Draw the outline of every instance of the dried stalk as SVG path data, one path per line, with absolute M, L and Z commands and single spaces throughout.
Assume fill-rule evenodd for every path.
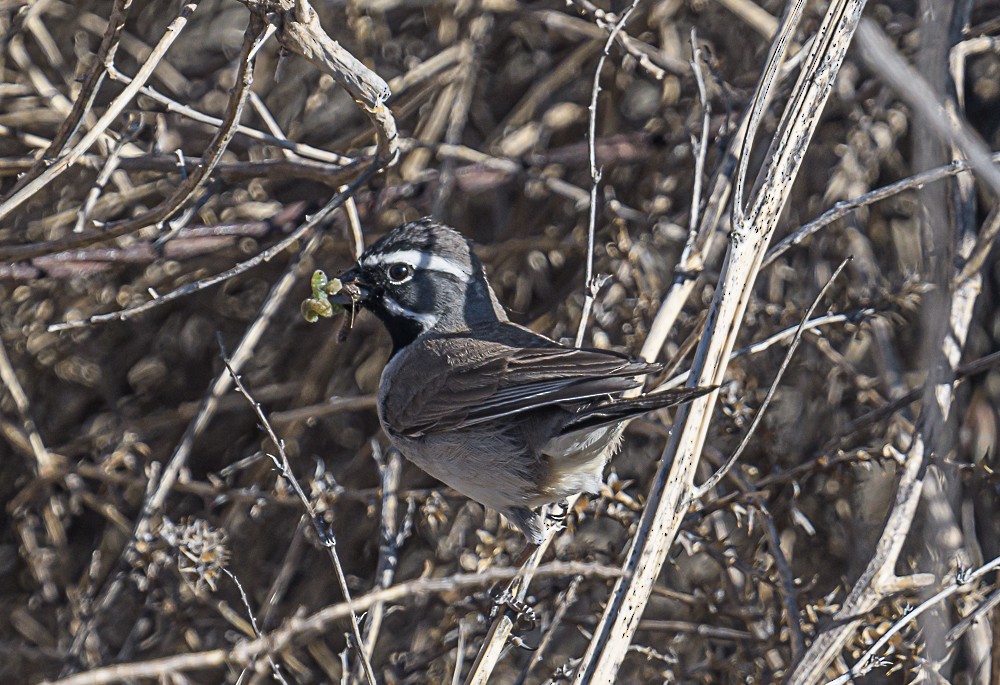
M 898 620 L 887 630 L 882 635 L 848 671 L 834 680 L 829 681 L 828 685 L 842 685 L 853 682 L 857 676 L 862 676 L 870 672 L 877 664 L 878 655 L 900 631 L 926 611 L 938 603 L 962 590 L 967 589 L 980 578 L 1000 566 L 1000 556 L 970 572 L 959 573 L 952 583 L 930 597 Z
M 91 110 L 96 95 L 107 72 L 106 65 L 112 64 L 118 48 L 121 35 L 133 0 L 115 0 L 100 44 L 95 54 L 93 63 L 82 80 L 80 90 L 70 112 L 63 122 L 39 160 L 35 161 L 29 171 L 20 179 L 8 197 L 36 179 L 46 167 L 43 160 L 55 158 L 62 154 L 68 141 L 74 136 L 86 115 Z
M 829 289 L 850 260 L 850 256 L 841 263 L 808 308 L 794 334 L 792 340 L 779 368 L 744 437 L 732 455 L 702 484 L 696 487 L 691 495 L 691 499 L 699 499 L 715 488 L 722 479 L 736 463 L 746 448 L 759 425 L 790 362 L 814 311 Z
M 379 166 L 390 166 L 398 157 L 398 136 L 395 120 L 386 103 L 391 94 L 388 84 L 330 37 L 322 28 L 318 16 L 307 0 L 241 0 L 255 15 L 277 27 L 277 38 L 284 47 L 308 60 L 321 71 L 328 74 L 351 95 L 375 127 L 377 143 L 376 159 Z
M 697 385 L 717 385 L 722 379 L 751 290 L 770 240 L 856 26 L 865 0 L 840 0 L 832 3 L 810 48 L 806 62 L 787 107 L 747 215 L 743 216 L 739 181 L 736 196 L 737 208 L 734 235 L 691 373 Z M 711 393 L 680 409 L 673 434 L 655 478 L 646 507 L 623 568 L 628 579 L 618 580 L 576 675 L 576 685 L 594 682 L 613 682 L 628 649 L 656 579 L 685 514 L 690 491 L 717 393 Z M 766 93 L 776 77 L 780 60 L 772 59 L 757 94 Z M 787 16 L 777 46 L 790 41 L 794 26 L 791 14 Z M 759 104 L 750 119 L 750 132 L 754 131 L 760 115 Z
M 336 540 L 331 530 L 325 528 L 311 501 L 305 493 L 293 472 L 284 447 L 284 441 L 280 439 L 274 431 L 261 406 L 246 389 L 231 362 L 223 351 L 223 359 L 229 376 L 239 393 L 246 397 L 251 405 L 270 439 L 278 451 L 278 456 L 269 454 L 279 473 L 291 487 L 296 494 L 332 562 L 341 592 L 346 604 L 351 625 L 351 633 L 363 672 L 369 685 L 377 685 L 374 673 L 364 645 L 364 641 L 359 628 L 359 620 L 353 604 L 345 573 L 338 553 Z
M 228 103 L 223 125 L 217 132 L 203 155 L 203 162 L 160 205 L 136 217 L 111 224 L 101 229 L 72 234 L 50 241 L 11 246 L 0 246 L 0 259 L 24 259 L 112 239 L 167 220 L 179 210 L 208 178 L 221 158 L 233 136 L 253 80 L 254 47 L 263 33 L 264 25 L 252 16 L 244 38 L 235 87 Z M 61 160 L 5 203 L 4 207 L 26 191 L 35 192 L 62 171 L 49 176 L 49 172 L 57 168 L 64 170 L 89 148 L 93 141 L 89 136 L 98 130 L 103 130 L 118 113 L 126 106 L 144 80 L 140 75 L 148 64 L 156 64 L 154 60 L 145 65 L 133 82 L 136 88 L 129 86 L 112 104 L 98 122 L 104 122 L 104 126 L 97 125 Z M 196 5 L 190 2 L 171 26 L 161 43 L 166 42 L 167 35 L 175 37 Z M 5 214 L 0 206 L 0 218 Z
M 121 553 L 118 565 L 119 572 L 111 576 L 96 601 L 94 615 L 80 628 L 74 641 L 74 650 L 79 647 L 94 628 L 96 617 L 111 604 L 121 590 L 123 579 L 120 569 L 135 553 L 136 542 L 145 538 L 151 531 L 154 518 L 163 512 L 166 500 L 186 465 L 195 441 L 214 416 L 221 397 L 233 386 L 228 367 L 216 379 L 203 400 L 196 415 L 175 448 L 160 477 L 149 481 L 145 498 L 131 538 Z M 308 258 L 318 247 L 320 240 L 315 236 L 303 249 L 298 259 L 293 262 L 272 289 L 258 316 L 243 336 L 232 358 L 232 367 L 239 369 L 251 358 L 255 348 L 262 338 L 277 311 L 301 275 L 298 268 L 302 259 Z
M 781 240 L 769 250 L 764 260 L 763 267 L 769 266 L 790 249 L 803 243 L 810 237 L 857 209 L 873 204 L 908 190 L 917 190 L 933 182 L 972 171 L 972 165 L 968 160 L 960 159 L 948 164 L 921 172 L 871 191 L 852 199 L 840 201 L 817 218 L 805 224 Z M 1000 163 L 1000 153 L 995 153 L 990 157 L 993 163 Z
M 894 569 L 919 504 L 931 451 L 929 433 L 937 422 L 925 416 L 905 455 L 893 503 L 874 554 L 833 619 L 836 624 L 819 634 L 789 678 L 790 685 L 808 685 L 818 682 L 861 622 L 864 615 L 872 610 L 886 597 L 896 592 L 932 581 L 925 573 L 906 578 L 896 577 Z M 938 354 L 945 369 L 932 375 L 925 387 L 923 405 L 924 412 L 944 423 L 950 413 L 954 390 L 952 380 L 959 362 L 971 321 L 973 308 L 981 286 L 981 275 L 977 272 L 967 275 L 962 268 L 953 279 L 951 299 L 947 303 L 950 309 L 949 325 L 941 332 L 942 338 L 938 343 Z M 864 21 L 859 37 L 873 62 L 892 72 L 891 81 L 908 89 L 926 87 L 926 83 L 890 48 L 877 27 Z M 945 119 L 931 128 L 938 137 L 960 146 L 962 141 L 949 124 L 950 119 L 943 110 L 927 114 Z M 934 102 L 933 93 L 919 91 L 920 96 Z M 974 167 L 985 181 L 990 172 Z M 979 237 L 988 236 L 992 231 L 986 230 Z M 938 359 L 931 368 L 939 367 Z M 971 255 L 979 251 L 974 246 Z
M 992 153 L 968 122 L 951 113 L 920 72 L 908 64 L 889 42 L 878 25 L 866 19 L 859 30 L 859 43 L 862 48 L 862 58 L 872 68 L 915 110 L 919 112 L 930 128 L 933 136 L 954 146 L 964 154 L 979 180 L 991 191 L 995 198 L 1000 198 L 1000 169 L 992 161 Z
M 195 293 L 228 280 L 270 260 L 300 240 L 327 219 L 331 212 L 340 206 L 379 170 L 375 167 L 368 167 L 349 185 L 334 197 L 318 212 L 280 241 L 258 254 L 216 275 L 181 286 L 170 292 L 159 296 L 147 302 L 115 312 L 95 315 L 83 320 L 61 322 L 50 325 L 49 330 L 53 332 L 84 327 L 95 324 L 126 320 L 169 302 Z
M 36 177 L 6 199 L 0 206 L 0 219 L 4 218 L 29 198 L 37 193 L 74 164 L 97 140 L 138 93 L 139 89 L 151 76 L 157 65 L 186 25 L 189 18 L 197 7 L 198 2 L 188 2 L 182 7 L 181 11 L 168 27 L 147 61 L 143 63 L 133 80 L 110 104 L 95 124 L 67 154 L 59 158 Z M 16 256 L 12 254 L 3 254 L 7 257 Z
M 49 478 L 59 469 L 59 461 L 46 447 L 32 416 L 30 401 L 21 384 L 2 340 L 0 340 L 0 381 L 10 394 L 20 418 L 33 458 L 32 471 L 41 481 Z M 41 587 L 43 597 L 52 603 L 58 596 L 57 586 L 48 561 L 41 555 L 35 530 L 38 524 L 38 518 L 27 514 L 23 507 L 15 506 L 12 502 L 7 509 L 16 523 L 15 527 L 23 545 L 30 570 Z M 66 533 L 58 514 L 60 507 L 47 486 L 47 497 L 41 518 L 50 541 L 62 547 L 66 546 Z
M 384 457 L 377 445 L 373 443 L 373 455 L 375 456 L 381 479 L 381 513 L 379 557 L 375 574 L 377 589 L 388 589 L 393 583 L 398 562 L 399 550 L 409 533 L 407 524 L 400 528 L 398 488 L 402 465 L 402 457 L 398 450 L 392 449 Z M 367 615 L 363 635 L 363 651 L 366 658 L 371 659 L 385 613 L 385 602 L 376 602 L 370 609 Z M 407 511 L 406 516 L 406 524 L 410 522 L 413 511 Z
M 597 167 L 596 137 L 597 114 L 601 72 L 616 38 L 623 30 L 630 16 L 638 6 L 640 0 L 634 0 L 622 14 L 609 34 L 596 66 L 592 83 L 587 136 L 591 184 L 589 202 L 587 245 L 587 257 L 585 275 L 585 299 L 575 339 L 575 346 L 581 346 L 595 298 L 603 280 L 594 276 L 593 269 L 598 198 L 598 189 L 601 178 L 601 170 Z
M 638 5 L 639 0 L 634 0 L 611 30 L 597 63 L 592 84 L 588 132 L 588 143 L 589 165 L 592 180 L 589 201 L 589 212 L 587 256 L 585 276 L 585 300 L 575 340 L 577 346 L 581 346 L 596 293 L 600 286 L 600 280 L 594 277 L 593 267 L 597 209 L 597 191 L 601 176 L 596 161 L 596 136 L 597 102 L 600 86 L 599 81 L 603 66 L 617 37 L 622 31 L 629 17 Z M 466 685 L 486 685 L 503 652 L 514 626 L 515 620 L 511 609 L 504 607 L 493 621 L 467 678 Z M 524 602 L 532 576 L 532 571 L 537 568 L 556 533 L 556 529 L 548 528 L 543 540 L 521 567 L 526 573 L 513 590 L 514 597 L 519 602 Z M 568 511 L 572 509 L 579 495 L 570 498 L 566 505 Z

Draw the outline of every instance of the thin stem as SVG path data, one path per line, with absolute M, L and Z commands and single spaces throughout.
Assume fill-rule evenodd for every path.
M 954 583 L 941 590 L 904 615 L 900 620 L 896 621 L 848 671 L 834 680 L 829 681 L 826 685 L 841 685 L 852 682 L 855 677 L 866 674 L 879 664 L 877 657 L 878 653 L 905 627 L 915 619 L 941 601 L 955 594 L 960 590 L 967 587 L 984 575 L 1000 566 L 1000 557 L 996 557 L 991 561 L 980 567 L 971 573 L 959 574 Z
M 735 464 L 749 443 L 761 421 L 791 360 L 800 342 L 806 326 L 819 303 L 824 297 L 833 283 L 853 257 L 844 259 L 813 301 L 803 317 L 797 329 L 787 352 L 771 385 L 746 434 L 736 450 L 723 465 L 703 484 L 695 489 L 691 496 L 692 501 L 699 499 L 715 487 Z
M 622 14 L 609 34 L 595 69 L 592 85 L 588 127 L 588 147 L 591 182 L 588 225 L 587 258 L 585 274 L 585 299 L 575 340 L 577 348 L 582 345 L 596 294 L 603 282 L 595 278 L 593 271 L 594 259 L 598 189 L 601 178 L 601 170 L 597 167 L 596 135 L 598 96 L 600 92 L 600 75 L 611 48 L 619 34 L 623 29 L 633 11 L 637 8 L 640 0 L 635 0 Z
M 223 349 L 222 358 L 237 390 L 245 397 L 251 405 L 269 437 L 278 450 L 278 456 L 268 454 L 274 463 L 280 474 L 293 489 L 299 498 L 317 533 L 332 561 L 340 588 L 348 607 L 354 642 L 369 685 L 375 685 L 376 681 L 373 670 L 365 652 L 363 639 L 358 625 L 359 621 L 352 604 L 351 595 L 336 546 L 336 540 L 331 530 L 321 527 L 321 519 L 293 473 L 284 446 L 284 441 L 279 439 L 259 404 L 246 389 Z

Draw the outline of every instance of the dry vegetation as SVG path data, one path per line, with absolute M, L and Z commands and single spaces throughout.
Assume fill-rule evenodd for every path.
M 391 86 L 390 113 L 379 108 L 377 79 L 348 95 L 323 55 L 306 61 L 286 31 L 267 37 L 250 69 L 250 49 L 281 2 L 244 1 L 0 0 L 0 379 L 0 680 L 26 684 L 83 674 L 71 682 L 266 683 L 366 682 L 356 632 L 378 683 L 456 683 L 492 668 L 494 684 L 571 681 L 636 535 L 673 418 L 664 413 L 634 423 L 599 495 L 576 500 L 525 593 L 531 612 L 491 601 L 490 586 L 514 573 L 524 541 L 497 516 L 441 486 L 386 448 L 372 400 L 389 342 L 376 321 L 362 314 L 344 341 L 328 321 L 310 326 L 298 312 L 313 268 L 334 272 L 351 262 L 360 226 L 367 242 L 402 221 L 432 214 L 472 236 L 512 319 L 571 342 L 584 312 L 591 183 L 587 114 L 599 56 L 626 3 L 499 0 L 313 0 L 325 31 Z M 865 14 L 959 116 L 952 118 L 878 50 L 879 32 L 862 26 L 835 83 L 770 246 L 834 207 L 812 234 L 765 261 L 750 293 L 735 347 L 780 338 L 734 358 L 725 373 L 694 479 L 702 483 L 735 452 L 762 406 L 801 320 L 829 283 L 759 425 L 729 475 L 689 500 L 617 678 L 619 682 L 824 683 L 857 662 L 863 682 L 1000 683 L 1000 596 L 989 562 L 1000 555 L 997 448 L 998 263 L 989 247 L 1000 226 L 995 182 L 981 152 L 1000 147 L 1000 5 L 996 0 L 869 2 Z M 776 0 L 642 0 L 627 19 L 602 69 L 593 149 L 600 169 L 593 269 L 610 277 L 595 296 L 585 344 L 640 352 L 658 313 L 672 323 L 657 354 L 672 375 L 690 368 L 718 283 L 727 276 L 728 191 L 742 122 L 785 6 Z M 808 3 L 751 151 L 747 197 L 794 84 L 804 43 L 819 28 L 827 3 Z M 479 659 L 495 614 L 510 619 L 513 637 L 494 667 Z M 223 349 L 282 444 L 282 455 L 223 362 Z M 280 246 L 221 284 L 205 280 Z M 340 563 L 361 624 L 354 630 L 337 569 Z M 149 82 L 134 98 L 120 96 L 145 67 Z M 861 657 L 888 630 L 900 630 L 869 661 Z M 961 119 L 983 142 L 948 135 Z M 662 315 L 670 293 L 684 295 L 677 316 Z M 284 471 L 302 485 L 311 519 Z M 143 312 L 113 315 L 158 299 Z M 876 198 L 865 193 L 903 180 Z

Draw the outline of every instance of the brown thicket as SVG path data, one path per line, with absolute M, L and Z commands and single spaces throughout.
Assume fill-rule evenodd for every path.
M 778 0 L 643 0 L 632 2 L 331 0 L 0 0 L 0 680 L 14 683 L 65 682 L 510 683 L 584 682 L 592 672 L 626 683 L 1000 682 L 998 412 L 998 263 L 991 247 L 1000 229 L 1000 174 L 991 151 L 1000 149 L 1000 3 L 994 0 L 784 3 Z M 511 318 L 557 339 L 642 353 L 668 364 L 662 383 L 685 373 L 723 380 L 718 396 L 632 423 L 600 494 L 577 499 L 545 552 L 518 570 L 524 540 L 497 515 L 443 487 L 387 448 L 372 400 L 389 342 L 377 322 L 362 313 L 342 341 L 338 321 L 307 324 L 298 311 L 314 268 L 333 273 L 352 262 L 356 247 L 404 221 L 431 214 L 472 237 Z M 742 153 L 748 165 L 741 207 L 732 209 Z M 620 633 L 619 606 L 637 607 L 637 623 Z M 769 62 L 774 67 L 766 97 L 756 85 Z M 636 570 L 660 546 L 666 564 Z M 834 75 L 832 91 L 811 93 L 806 88 Z M 513 598 L 496 597 L 519 574 Z M 781 117 L 788 102 L 815 103 Z M 851 45 L 839 70 L 838 40 Z M 740 449 L 732 469 L 711 478 Z

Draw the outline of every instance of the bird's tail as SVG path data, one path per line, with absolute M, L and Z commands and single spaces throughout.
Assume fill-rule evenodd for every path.
M 569 434 L 583 429 L 594 428 L 609 424 L 628 420 L 642 414 L 662 408 L 690 401 L 714 390 L 719 386 L 709 386 L 707 387 L 686 387 L 659 392 L 646 394 L 635 398 L 618 399 L 608 403 L 591 405 L 583 409 L 578 416 L 568 423 L 562 430 L 562 434 Z

